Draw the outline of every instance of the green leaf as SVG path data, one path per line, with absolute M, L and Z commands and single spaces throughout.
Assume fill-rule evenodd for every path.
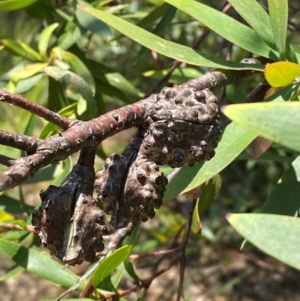
M 26 11 L 29 15 L 30 16 L 37 19 L 42 20 L 41 22 L 48 20 L 52 20 L 53 19 L 54 7 L 55 3 L 47 1 L 39 0 L 41 1 L 36 0 L 38 1 L 29 6 L 25 8 Z
M 288 20 L 288 1 L 286 0 L 268 0 L 269 13 L 273 31 L 275 42 L 280 55 L 281 60 L 285 60 L 286 56 L 286 40 Z
M 288 170 L 284 173 L 282 177 L 269 196 L 262 207 L 261 212 L 264 213 L 269 213 L 294 216 L 296 211 L 300 208 L 300 155 L 292 163 Z
M 210 160 L 190 167 L 186 166 L 181 169 L 176 176 L 170 183 L 167 188 L 164 198 L 165 201 L 169 200 L 187 191 L 191 190 L 205 182 L 225 168 L 228 165 L 245 149 L 256 136 L 254 133 L 244 130 L 242 127 L 235 123 L 231 123 L 225 128 L 218 145 L 215 156 Z
M 275 44 L 274 39 L 270 17 L 263 7 L 259 4 L 257 0 L 227 0 L 234 8 L 243 18 L 254 30 L 260 37 L 264 41 L 274 48 Z
M 170 24 L 174 17 L 176 13 L 176 8 L 169 6 L 169 7 L 165 14 L 164 14 L 159 22 L 151 32 L 152 32 L 156 35 L 161 36 L 166 29 Z M 142 47 L 137 55 L 136 61 L 138 61 L 147 51 L 147 49 L 143 47 Z
M 0 223 L 5 222 L 12 221 L 14 220 L 14 216 L 1 209 L 0 210 Z
M 276 87 L 280 87 L 285 86 L 294 82 L 295 78 L 299 76 L 300 74 L 300 65 L 291 62 L 283 61 L 279 61 L 281 62 L 276 62 L 271 64 L 267 64 L 265 68 L 264 73 L 266 79 L 271 86 Z
M 62 185 L 61 184 L 61 183 L 67 176 L 71 171 L 72 169 L 72 161 L 71 157 L 69 157 L 63 161 L 60 162 L 60 164 L 61 168 L 59 173 L 56 177 L 53 183 L 52 184 L 56 186 Z
M 165 3 L 163 3 L 163 4 L 157 7 L 153 10 L 144 18 L 139 22 L 136 24 L 140 27 L 145 28 L 150 25 L 151 25 L 157 20 L 163 16 L 167 12 L 170 7 L 169 4 Z
M 52 66 L 48 66 L 44 68 L 45 73 L 61 83 L 65 89 L 69 92 L 69 96 L 74 96 L 75 100 L 77 100 L 78 105 L 77 106 L 77 110 L 82 119 L 91 119 L 96 116 L 97 112 L 96 101 L 93 95 L 93 93 L 88 83 L 84 79 L 73 72 L 56 67 Z M 83 106 L 80 111 L 80 104 L 81 106 L 80 100 L 84 101 L 83 102 Z
M 24 131 L 24 135 L 29 136 L 33 136 L 34 131 L 36 126 L 37 116 L 38 115 L 32 114 L 31 114 L 29 118 L 28 122 Z M 26 156 L 26 153 L 22 151 L 22 156 Z
M 270 214 L 233 214 L 228 216 L 228 221 L 235 229 L 238 232 L 258 248 L 264 252 L 289 265 L 300 270 L 300 256 L 298 239 L 300 231 L 300 219 L 294 217 L 290 217 Z
M 49 64 L 45 63 L 35 63 L 33 64 L 29 64 L 22 67 L 16 71 L 11 72 L 10 75 L 13 81 L 17 81 L 31 77 L 36 74 L 42 72 L 44 68 L 45 67 Z
M 198 197 L 196 204 L 196 205 L 193 212 L 192 221 L 191 230 L 192 228 L 193 233 L 198 234 L 200 234 L 202 229 L 201 228 L 201 216 L 200 216 L 198 208 L 199 208 L 200 199 Z
M 21 266 L 15 265 L 17 266 L 14 266 L 2 276 L 0 277 L 0 281 L 4 281 L 9 279 L 15 277 L 24 271 L 24 267 L 23 269 Z
M 132 103 L 132 100 L 127 97 L 123 91 L 112 85 L 106 81 L 98 80 L 95 81 L 97 90 L 101 92 L 102 94 L 106 95 L 111 99 L 115 99 L 113 100 L 124 102 L 122 103 L 128 104 Z
M 79 7 L 79 8 L 101 20 L 114 28 L 138 43 L 161 54 L 179 61 L 199 66 L 203 66 L 215 68 L 232 69 L 245 69 L 262 70 L 262 65 L 257 65 L 247 64 L 230 62 L 225 60 L 216 59 L 189 47 L 177 44 L 163 39 L 141 28 L 115 16 L 102 11 L 87 7 Z
M 3 0 L 1 1 L 0 2 L 0 11 L 8 11 L 20 9 L 30 5 L 40 0 Z
M 0 239 L 0 251 L 19 265 L 28 271 L 42 278 L 64 287 L 70 287 L 78 280 L 78 276 L 55 261 L 45 254 L 35 250 L 26 248 L 16 243 L 2 239 Z M 82 284 L 81 289 L 84 287 Z
M 1 40 L 1 41 L 4 46 L 4 48 L 14 55 L 20 56 L 30 61 L 42 61 L 42 59 L 41 55 L 32 48 L 26 44 L 20 41 L 16 41 L 8 39 L 6 39 Z
M 111 285 L 114 291 L 115 289 L 116 288 L 117 288 L 124 274 L 125 270 L 125 269 L 124 265 L 119 265 L 116 270 L 116 271 L 112 277 L 110 279 Z
M 74 54 L 57 47 L 56 47 L 52 49 L 51 54 L 51 58 L 55 58 L 66 63 L 70 66 L 70 69 L 75 72 L 74 73 L 83 78 L 86 83 L 88 84 L 94 95 L 95 91 L 95 83 L 93 77 L 91 73 L 84 63 Z
M 109 27 L 103 22 L 92 17 L 92 16 L 85 14 L 82 10 L 78 9 L 76 9 L 75 15 L 80 25 L 87 30 L 88 30 L 100 36 L 103 40 L 108 40 L 112 39 L 112 33 Z M 92 7 L 91 5 L 90 5 L 86 2 L 82 1 L 78 1 L 78 4 L 87 6 Z
M 193 214 L 192 229 L 194 233 L 199 234 L 199 233 L 203 234 L 203 230 L 201 226 L 201 220 L 200 218 L 202 214 L 210 205 L 215 199 L 217 196 L 221 187 L 222 181 L 222 180 L 219 174 L 217 174 L 209 180 L 201 187 L 200 188 L 200 196 L 198 197 L 196 205 Z M 210 238 L 210 240 L 213 236 L 213 234 Z M 193 194 L 194 191 L 190 192 Z M 197 187 L 196 190 L 197 192 Z
M 22 79 L 23 80 L 18 80 L 14 93 L 18 93 L 19 94 L 27 92 L 32 88 L 41 82 L 44 75 L 43 73 L 38 73 L 28 78 Z
M 57 165 L 57 162 L 53 162 L 52 164 L 37 171 L 33 176 L 26 180 L 25 184 L 35 184 L 39 182 L 53 180 Z
M 27 236 L 31 234 L 26 230 L 15 230 L 13 231 L 8 231 L 1 234 L 1 238 L 4 240 L 13 241 L 20 241 L 22 240 Z M 1 253 L 1 248 L 0 251 Z
M 46 124 L 41 133 L 40 136 L 41 139 L 44 139 L 60 131 L 61 130 L 58 126 L 50 122 Z M 65 117 L 72 118 L 76 118 L 76 111 L 77 103 L 74 103 L 70 105 L 65 107 L 58 112 L 60 115 Z
M 255 54 L 265 57 L 274 59 L 278 59 L 278 53 L 270 48 L 260 37 L 255 31 L 223 13 L 220 12 L 208 6 L 193 0 L 165 0 L 167 2 L 195 18 L 204 24 L 209 28 L 227 40 L 238 46 Z
M 109 256 L 102 261 L 97 269 L 94 273 L 91 280 L 92 280 L 93 286 L 96 287 L 115 269 L 128 257 L 131 251 L 131 245 L 127 245 L 120 248 L 115 251 Z
M 126 236 L 123 242 L 124 245 L 128 244 L 132 245 L 136 245 L 138 234 L 140 233 L 141 223 L 137 223 L 131 232 L 130 235 Z M 126 258 L 123 262 L 124 267 L 129 276 L 133 278 L 132 279 L 138 282 L 140 280 L 138 276 L 134 265 L 129 259 L 130 258 Z
M 20 201 L 7 195 L 3 194 L 1 194 L 0 197 L 0 209 L 2 209 L 9 213 L 14 214 L 21 214 L 23 213 L 23 209 L 21 204 Z
M 300 141 L 298 138 L 298 130 L 300 127 L 300 102 L 287 102 L 285 103 L 264 103 L 240 104 L 225 106 L 223 109 L 224 114 L 245 128 L 245 129 L 270 140 L 278 143 L 297 151 L 300 151 Z
M 47 58 L 47 51 L 52 34 L 57 27 L 58 27 L 59 23 L 56 23 L 52 24 L 44 29 L 39 38 L 39 41 L 38 46 L 39 52 L 44 60 L 48 59 Z
M 76 43 L 81 38 L 84 33 L 84 29 L 83 31 L 80 27 L 73 25 L 75 26 L 71 28 L 66 32 L 58 36 L 58 39 L 57 44 L 59 47 L 60 48 L 65 50 L 69 48 Z
M 140 99 L 140 94 L 139 96 L 138 92 L 132 83 L 125 78 L 122 74 L 115 72 L 111 72 L 113 73 L 106 73 L 105 76 L 108 81 L 110 84 L 111 85 L 117 88 L 125 94 L 130 101 L 131 103 Z
M 47 75 L 48 83 L 48 108 L 53 111 L 57 112 L 61 110 L 65 107 L 69 105 L 69 102 L 66 96 L 66 93 L 64 88 L 61 82 L 54 78 L 50 76 L 45 72 L 45 75 Z M 77 108 L 77 104 L 76 102 L 76 106 Z M 76 112 L 76 107 L 75 110 Z
M 222 179 L 219 174 L 217 174 L 209 180 L 205 185 L 201 192 L 199 205 L 198 208 L 199 215 L 201 215 L 210 205 L 216 198 L 220 190 L 222 183 Z
M 172 83 L 181 84 L 184 82 L 194 79 L 203 75 L 203 71 L 202 73 L 201 70 L 193 68 L 176 68 L 168 80 L 168 82 Z M 169 71 L 168 69 L 163 69 L 165 70 L 150 70 L 143 73 L 143 76 L 160 80 L 162 77 L 167 75 Z

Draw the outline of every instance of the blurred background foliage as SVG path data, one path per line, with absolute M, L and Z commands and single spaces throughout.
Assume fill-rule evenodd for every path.
M 162 86 L 182 83 L 211 70 L 210 68 L 181 64 L 164 84 L 158 88 L 157 84 L 174 64 L 174 60 L 145 48 L 107 25 L 82 11 L 77 6 L 90 6 L 101 9 L 139 26 L 167 40 L 191 47 L 208 29 L 202 22 L 160 0 L 145 1 L 141 0 L 125 1 L 101 0 L 95 1 L 39 0 L 28 6 L 15 10 L 0 2 L 0 38 L 1 42 L 0 63 L 0 88 L 23 95 L 29 99 L 67 116 L 88 120 L 112 109 L 137 101 L 150 91 L 158 92 Z M 202 236 L 192 233 L 187 252 L 187 264 L 185 288 L 190 300 L 299 300 L 299 294 L 293 287 L 300 273 L 277 262 L 254 248 L 250 254 L 242 255 L 237 252 L 242 241 L 225 219 L 226 213 L 241 213 L 260 212 L 262 206 L 283 174 L 297 156 L 297 152 L 275 143 L 261 156 L 253 160 L 253 147 L 248 147 L 217 176 L 219 190 L 214 201 L 201 215 Z M 133 252 L 141 253 L 169 247 L 187 221 L 186 217 L 192 205 L 188 195 L 167 201 L 157 213 L 155 219 L 140 227 L 138 236 L 133 247 Z M 9 220 L 12 214 L 16 220 L 30 221 L 30 212 L 38 203 L 38 193 L 63 172 L 67 173 L 71 166 L 67 161 L 63 163 L 54 163 L 40 171 L 23 185 L 0 195 L 0 212 L 3 220 Z M 0 103 L 0 128 L 15 133 L 32 135 L 44 138 L 58 131 L 55 127 L 23 110 Z M 213 57 L 237 62 L 249 56 L 249 52 L 233 44 L 211 30 L 200 44 L 199 50 Z M 261 76 L 255 76 L 241 81 L 238 86 L 229 85 L 225 91 L 218 91 L 222 96 L 222 104 L 240 103 L 261 80 Z M 99 149 L 96 167 L 100 169 L 106 156 L 114 152 L 121 153 L 135 131 L 129 130 L 105 141 Z M 156 283 L 154 288 L 144 300 L 170 300 L 176 290 L 176 283 L 173 279 L 178 272 L 174 271 L 160 282 Z M 300 43 L 299 1 L 295 0 L 288 3 L 289 8 L 287 41 L 296 45 Z M 39 243 L 33 235 L 23 231 L 1 233 L 1 238 L 17 242 L 34 250 L 39 250 Z M 2 281 L 24 272 L 21 267 L 5 259 L 0 264 Z M 148 274 L 153 262 L 147 260 L 137 266 L 141 278 Z M 20 151 L 1 145 L 1 153 L 13 157 L 20 157 Z M 219 10 L 226 5 L 226 1 L 200 1 Z M 230 9 L 226 14 L 241 22 L 246 23 L 234 9 Z M 31 300 L 49 297 L 39 291 Z M 258 1 L 262 6 L 267 7 L 267 1 Z M 222 115 L 222 125 L 229 121 Z M 12 298 L 16 296 L 4 286 Z M 21 5 L 22 1 L 11 1 Z M 168 293 L 162 287 L 169 287 Z M 125 286 L 127 279 L 120 284 Z

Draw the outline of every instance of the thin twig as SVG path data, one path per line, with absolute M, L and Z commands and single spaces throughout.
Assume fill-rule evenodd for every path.
M 22 227 L 16 224 L 12 223 L 0 223 L 0 233 L 2 233 L 8 231 L 13 231 L 26 230 L 30 232 L 36 233 L 36 231 L 34 227 L 29 225 L 25 228 Z
M 0 154 L 0 164 L 1 164 L 8 167 L 12 166 L 14 163 L 14 159 Z
M 189 215 L 188 222 L 185 227 L 185 229 L 182 240 L 179 246 L 175 248 L 167 250 L 163 250 L 151 253 L 138 255 L 133 255 L 129 257 L 131 261 L 148 257 L 153 256 L 163 256 L 171 254 L 176 254 L 176 258 L 171 261 L 168 265 L 156 272 L 149 278 L 145 280 L 141 280 L 139 284 L 127 290 L 119 291 L 114 295 L 110 295 L 110 297 L 116 296 L 120 297 L 128 295 L 133 292 L 136 292 L 142 289 L 148 289 L 153 281 L 155 279 L 167 271 L 179 262 L 180 263 L 179 284 L 177 296 L 177 300 L 179 301 L 183 293 L 183 286 L 185 266 L 186 259 L 185 254 L 188 241 L 191 229 L 192 222 L 193 216 L 193 211 L 196 205 L 196 200 L 194 200 L 193 205 L 191 211 Z
M 118 291 L 117 296 L 121 297 L 124 296 L 125 296 L 133 292 L 139 291 L 141 289 L 145 288 L 145 289 L 149 288 L 149 287 L 153 281 L 155 279 L 167 271 L 171 268 L 181 259 L 178 258 L 176 258 L 172 260 L 168 265 L 157 272 L 149 278 L 145 280 L 142 280 L 141 283 L 134 287 L 130 289 L 122 291 Z
M 194 199 L 192 205 L 191 211 L 190 211 L 184 234 L 183 238 L 179 247 L 180 251 L 181 249 L 180 260 L 179 283 L 177 293 L 177 301 L 180 301 L 181 297 L 183 294 L 183 290 L 184 276 L 186 261 L 186 249 L 188 242 L 189 237 L 190 235 L 193 218 L 193 212 L 195 209 L 197 201 L 198 200 Z
M 38 147 L 43 141 L 43 140 L 25 135 L 17 134 L 2 130 L 0 130 L 0 144 L 8 146 L 25 151 L 29 153 L 31 153 L 35 152 Z
M 0 90 L 0 101 L 8 103 L 17 106 L 26 110 L 36 115 L 41 117 L 50 122 L 57 125 L 62 129 L 66 129 L 73 125 L 76 121 L 76 120 L 69 119 L 58 114 L 36 103 L 30 101 L 18 94 L 13 94 L 3 90 Z
M 147 122 L 148 114 L 151 114 L 151 107 L 155 105 L 158 95 L 141 100 L 133 104 L 125 106 L 107 113 L 99 117 L 86 122 L 82 121 L 74 121 L 74 125 L 70 120 L 71 127 L 56 135 L 51 136 L 40 143 L 35 152 L 26 157 L 15 159 L 14 164 L 5 171 L 0 174 L 0 191 L 14 187 L 25 181 L 31 175 L 41 168 L 55 161 L 63 160 L 69 156 L 85 147 L 101 143 L 104 139 L 130 127 L 140 127 Z M 176 87 L 176 89 L 181 89 L 192 88 L 196 91 L 207 89 L 211 89 L 231 83 L 235 83 L 242 78 L 250 75 L 255 72 L 251 70 L 228 70 L 223 72 L 217 71 L 208 73 L 198 78 L 189 81 Z M 248 59 L 247 63 L 257 65 L 258 61 L 254 59 Z M 27 100 L 26 104 L 31 103 Z M 17 99 L 21 98 L 18 95 Z M 22 101 L 26 100 L 22 98 Z
M 145 258 L 157 256 L 163 256 L 171 254 L 173 254 L 178 250 L 176 249 L 169 249 L 167 250 L 160 250 L 155 252 L 143 254 L 133 254 L 129 256 L 129 260 L 132 262 L 136 260 L 140 260 Z

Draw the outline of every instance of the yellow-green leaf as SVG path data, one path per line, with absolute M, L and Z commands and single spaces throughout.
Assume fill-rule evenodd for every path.
M 300 270 L 300 256 L 298 239 L 300 231 L 300 222 L 299 218 L 269 214 L 252 214 L 232 214 L 227 217 L 229 222 L 240 234 L 251 242 L 251 243 L 264 252 L 293 267 Z
M 20 266 L 25 269 L 31 273 L 36 275 L 41 278 L 48 280 L 54 283 L 64 287 L 70 287 L 78 280 L 78 276 L 54 260 L 44 253 L 33 249 L 24 247 L 14 242 L 9 241 L 4 239 L 0 239 L 0 251 L 5 255 L 11 259 Z M 83 290 L 84 284 L 79 287 L 80 290 Z
M 90 89 L 91 89 L 94 95 L 95 91 L 95 83 L 93 77 L 91 73 L 84 63 L 75 55 L 72 53 L 64 50 L 58 47 L 56 47 L 52 49 L 51 53 L 51 57 L 60 60 L 65 63 L 67 63 L 71 70 L 79 76 L 83 78 L 86 83 L 88 84 Z
M 223 109 L 224 114 L 247 130 L 268 139 L 283 145 L 297 151 L 300 151 L 300 141 L 298 132 L 300 127 L 300 102 L 269 103 L 240 104 L 225 106 Z
M 88 7 L 82 7 L 78 7 L 91 15 L 107 24 L 133 40 L 149 49 L 153 50 L 161 54 L 174 59 L 194 65 L 226 69 L 246 69 L 261 70 L 259 65 L 230 62 L 225 60 L 217 59 L 199 51 L 197 51 L 189 47 L 168 41 L 118 17 L 103 11 Z M 255 49 L 259 50 L 260 46 L 258 41 L 253 48 L 254 39 L 251 39 L 252 44 L 248 42 L 248 45 L 252 45 L 250 49 Z M 256 53 L 260 54 L 262 53 L 268 56 L 265 51 L 257 51 Z M 268 54 L 272 53 L 271 49 L 267 48 Z M 259 37 L 255 34 L 255 41 Z M 267 46 L 263 45 L 264 49 Z
M 122 247 L 113 252 L 113 253 L 102 261 L 97 269 L 94 273 L 91 280 L 92 280 L 93 286 L 96 287 L 115 269 L 128 257 L 131 251 L 132 246 L 130 245 L 126 245 Z
M 41 61 L 42 59 L 41 55 L 36 51 L 32 48 L 26 44 L 20 41 L 16 41 L 8 39 L 3 39 L 1 41 L 5 49 L 12 53 L 12 54 L 23 57 L 24 58 L 31 61 Z
M 43 31 L 40 36 L 38 46 L 39 52 L 44 60 L 45 59 L 47 58 L 47 50 L 51 36 L 55 29 L 58 27 L 59 23 L 56 23 L 52 24 L 43 30 Z
M 14 216 L 1 209 L 0 210 L 0 222 L 14 221 L 12 220 L 14 220 Z
M 264 71 L 265 77 L 269 84 L 274 87 L 280 87 L 285 86 L 291 83 L 295 80 L 296 77 L 300 75 L 300 65 L 291 62 L 283 61 L 279 61 L 281 62 L 276 62 L 271 64 L 267 64 Z
M 10 75 L 12 80 L 15 81 L 19 81 L 19 80 L 28 78 L 42 71 L 44 67 L 45 67 L 49 64 L 47 63 L 33 63 L 35 64 L 31 64 L 23 66 L 23 67 L 16 71 L 11 72 Z
M 3 0 L 1 1 L 0 2 L 0 11 L 8 11 L 20 9 L 24 7 L 26 7 L 40 0 Z
M 268 5 L 271 23 L 275 41 L 277 47 L 280 54 L 280 59 L 285 59 L 286 55 L 286 40 L 288 21 L 288 0 L 268 0 Z

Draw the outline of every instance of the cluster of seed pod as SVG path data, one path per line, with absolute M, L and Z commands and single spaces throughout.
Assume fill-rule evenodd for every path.
M 106 212 L 111 215 L 111 223 L 114 227 L 119 228 L 126 226 L 129 222 L 146 221 L 155 216 L 154 208 L 158 208 L 161 206 L 164 193 L 167 183 L 167 179 L 161 171 L 156 163 L 150 161 L 144 156 L 139 155 L 135 157 L 134 162 L 125 156 L 121 155 L 113 154 L 106 160 L 104 169 L 96 173 L 95 187 L 98 198 L 102 203 Z
M 164 193 L 167 183 L 167 179 L 159 169 L 158 165 L 168 165 L 172 167 L 180 167 L 186 164 L 191 165 L 202 160 L 208 160 L 213 157 L 220 131 L 218 126 L 219 118 L 218 100 L 210 90 L 198 90 L 188 84 L 173 88 L 164 88 L 161 93 L 157 95 L 155 104 L 149 108 L 146 120 L 148 124 L 131 143 L 122 155 L 112 154 L 105 162 L 104 168 L 96 174 L 95 186 L 99 200 L 103 203 L 105 211 L 111 215 L 111 224 L 117 228 L 125 226 L 129 221 L 134 222 L 138 220 L 144 221 L 154 217 L 155 213 L 154 209 L 161 206 Z
M 156 103 L 148 112 L 148 120 L 150 124 L 145 136 L 142 144 L 143 152 L 150 160 L 162 165 L 166 164 L 172 167 L 180 167 L 186 164 L 191 165 L 202 160 L 210 160 L 214 155 L 220 130 L 218 126 L 219 120 L 219 109 L 217 97 L 212 92 L 207 89 L 201 90 L 197 90 L 187 85 L 171 88 L 164 88 L 156 98 Z
M 129 222 L 146 221 L 155 216 L 155 210 L 161 206 L 168 180 L 160 170 L 158 165 L 167 165 L 174 167 L 193 164 L 202 160 L 208 160 L 214 156 L 214 151 L 220 131 L 218 126 L 219 118 L 219 109 L 216 97 L 208 90 L 198 90 L 187 84 L 176 87 L 163 89 L 161 93 L 155 96 L 155 105 L 149 104 L 145 123 L 136 136 L 121 155 L 113 154 L 106 160 L 103 169 L 95 174 L 92 166 L 76 164 L 71 172 L 59 187 L 50 186 L 40 194 L 42 201 L 41 207 L 33 212 L 33 218 L 32 222 L 40 237 L 42 244 L 48 247 L 51 253 L 70 265 L 93 260 L 98 252 L 103 250 L 102 236 L 108 233 L 108 225 L 104 213 L 97 205 L 96 200 L 91 196 L 94 188 L 97 193 L 97 198 L 102 202 L 104 211 L 112 216 L 110 222 L 115 228 L 125 227 Z

